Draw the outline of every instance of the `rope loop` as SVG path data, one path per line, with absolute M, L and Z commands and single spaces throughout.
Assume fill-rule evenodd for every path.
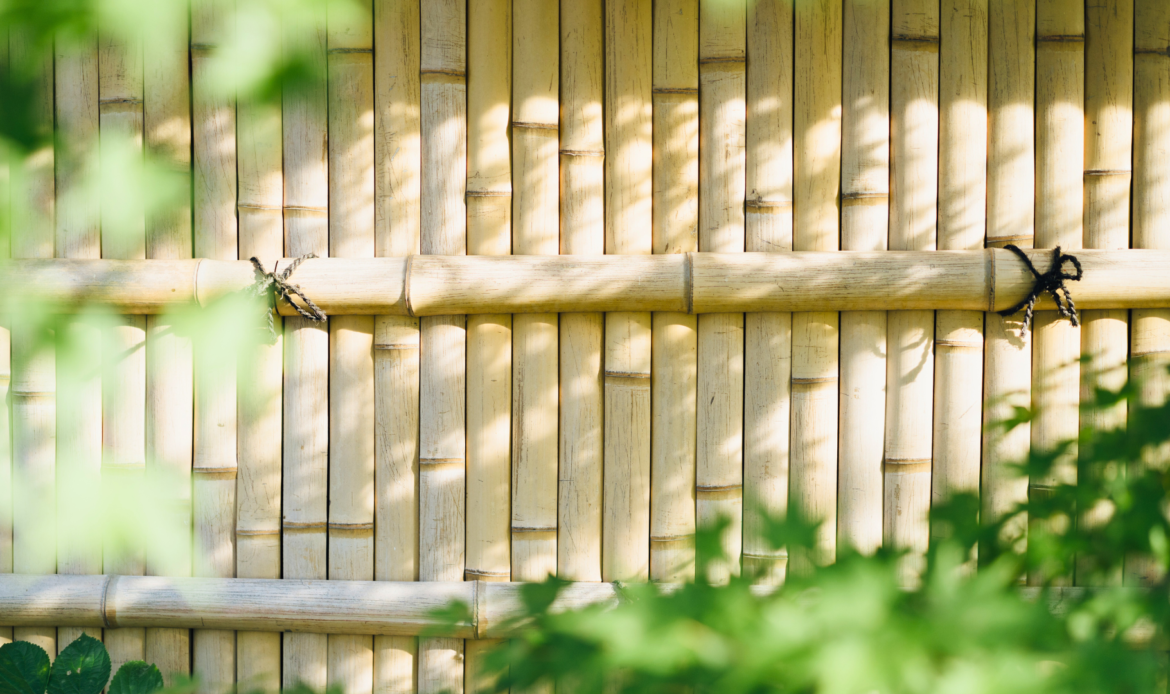
M 998 312 L 1000 316 L 1008 317 L 1024 308 L 1023 334 L 1027 334 L 1032 323 L 1035 303 L 1042 294 L 1046 292 L 1052 296 L 1061 316 L 1069 319 L 1074 327 L 1079 325 L 1078 315 L 1072 297 L 1064 281 L 1080 281 L 1084 275 L 1082 267 L 1077 257 L 1067 254 L 1063 254 L 1059 246 L 1054 249 L 1052 264 L 1046 273 L 1040 273 L 1025 253 L 1015 245 L 1008 244 L 1003 247 L 1013 252 L 1020 258 L 1035 278 L 1035 284 L 1027 297 L 1011 308 Z M 1063 266 L 1066 261 L 1071 262 L 1076 270 L 1075 274 L 1065 272 Z
M 315 254 L 310 253 L 297 258 L 284 270 L 278 272 L 275 265 L 273 272 L 267 272 L 259 260 L 255 257 L 250 258 L 257 278 L 251 292 L 258 298 L 266 298 L 268 307 L 267 318 L 267 327 L 274 340 L 277 335 L 275 325 L 278 303 L 282 300 L 295 309 L 298 314 L 307 319 L 314 321 L 325 321 L 327 316 L 314 302 L 305 295 L 298 285 L 288 281 L 292 274 L 304 260 L 316 258 Z M 307 308 L 303 307 L 292 299 L 294 295 L 302 300 Z

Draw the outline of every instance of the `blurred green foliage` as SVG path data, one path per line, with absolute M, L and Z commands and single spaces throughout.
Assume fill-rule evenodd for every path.
M 111 660 L 103 643 L 85 633 L 63 649 L 51 664 L 49 656 L 43 649 L 29 642 L 17 641 L 0 646 L 0 694 L 99 694 L 108 686 L 108 694 L 153 694 L 164 687 L 162 675 L 156 666 L 140 661 L 125 662 L 111 678 Z

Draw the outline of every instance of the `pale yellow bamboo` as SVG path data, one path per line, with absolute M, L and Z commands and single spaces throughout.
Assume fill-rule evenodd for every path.
M 745 234 L 746 251 L 792 251 L 793 101 L 794 20 L 792 3 L 782 0 L 748 3 L 747 42 L 746 205 Z M 747 504 L 743 529 L 743 568 L 763 584 L 781 583 L 787 569 L 787 550 L 774 548 L 764 536 L 764 517 L 781 517 L 788 509 L 789 436 L 791 413 L 791 313 L 748 313 L 745 317 L 744 430 L 744 498 Z
M 328 578 L 334 580 L 372 580 L 374 576 L 375 438 L 374 391 L 373 316 L 343 316 L 330 320 L 329 430 L 329 503 Z M 331 257 L 372 258 L 375 254 L 374 100 L 372 15 L 368 3 L 345 13 L 332 4 L 328 18 L 329 164 L 329 240 Z M 328 636 L 328 684 L 356 694 L 371 694 L 373 685 L 373 640 L 369 636 L 333 635 Z
M 57 366 L 57 390 L 60 398 L 57 413 L 57 452 L 59 475 L 57 486 L 58 540 L 58 571 L 62 573 L 95 574 L 102 572 L 101 536 L 90 530 L 101 513 L 99 494 L 102 456 L 101 372 L 101 351 L 92 347 L 101 343 L 100 329 L 88 321 L 71 319 L 62 323 L 59 341 L 65 351 Z M 60 257 L 100 258 L 100 203 L 95 189 L 82 183 L 89 166 L 97 163 L 98 129 L 98 58 L 96 36 L 87 35 L 75 41 L 60 39 L 56 45 L 54 85 L 59 155 L 56 170 L 56 254 Z M 84 632 L 72 626 L 58 628 L 57 649 L 64 648 Z M 101 629 L 89 629 L 86 633 L 101 639 Z
M 890 181 L 890 131 L 889 102 L 890 56 L 885 38 L 889 33 L 890 10 L 888 1 L 849 0 L 844 7 L 844 42 L 842 138 L 841 245 L 844 250 L 880 251 L 887 249 Z M 840 315 L 840 358 L 838 544 L 869 554 L 882 545 L 882 463 L 885 421 L 887 315 L 883 312 L 845 312 Z
M 427 318 L 421 320 L 420 403 L 420 476 L 419 579 L 424 581 L 461 580 L 465 569 L 465 527 L 466 451 L 465 432 L 466 374 L 466 319 L 463 315 Z M 421 248 L 422 254 L 461 255 L 466 254 L 466 167 L 467 163 L 466 6 L 456 0 L 440 0 L 421 4 L 421 131 L 422 135 Z M 443 691 L 463 692 L 463 642 L 447 638 L 422 638 L 418 646 L 418 689 L 421 694 Z
M 418 580 L 418 538 L 419 324 L 415 317 L 381 316 L 375 320 L 375 580 Z M 378 256 L 418 254 L 420 241 L 420 156 L 419 3 L 413 0 L 376 0 L 374 6 L 375 76 L 375 224 L 376 248 Z M 415 691 L 417 640 L 412 637 L 375 636 L 374 641 L 374 689 L 381 694 L 410 694 Z
M 328 459 L 328 394 L 329 337 L 327 324 L 293 316 L 285 321 L 285 364 L 283 420 L 297 425 L 284 427 L 283 446 L 282 537 L 282 572 L 284 578 L 326 579 Z M 282 110 L 285 254 L 296 258 L 308 254 L 328 256 L 328 199 L 327 128 L 328 95 L 324 77 L 327 67 L 324 11 L 317 10 L 304 33 L 285 32 L 284 44 L 311 59 L 317 75 L 303 82 L 287 85 L 282 97 Z M 327 637 L 322 634 L 285 634 L 282 645 L 282 686 L 289 689 L 301 682 L 317 691 L 327 687 Z
M 243 344 L 239 361 L 238 410 L 238 485 L 236 534 L 236 575 L 242 578 L 279 578 L 281 573 L 281 450 L 275 443 L 281 438 L 283 320 L 276 318 L 276 339 L 269 338 L 264 327 Z M 267 268 L 283 253 L 283 199 L 281 117 L 279 108 L 269 104 L 240 103 L 237 108 L 238 133 L 243 146 L 238 150 L 239 220 L 239 250 L 241 257 L 259 257 Z M 281 663 L 279 634 L 239 631 L 236 642 L 236 676 L 241 689 L 279 692 Z
M 130 501 L 126 497 L 142 479 L 145 465 L 145 321 L 143 316 L 121 316 L 103 339 L 103 439 L 102 490 L 111 511 Z M 99 68 L 103 198 L 118 187 L 129 184 L 126 171 L 115 169 L 119 147 L 138 153 L 143 143 L 143 58 L 141 41 L 133 40 L 123 43 L 104 35 L 100 39 Z M 131 259 L 146 257 L 145 219 L 140 209 L 116 210 L 102 206 L 102 258 Z M 105 545 L 105 573 L 140 576 L 145 570 L 143 537 L 132 526 L 127 533 L 110 534 Z M 143 629 L 106 630 L 105 641 L 115 668 L 124 662 L 145 657 L 145 633 Z
M 172 322 L 162 317 L 147 317 L 146 443 L 147 473 L 151 489 L 161 497 L 159 507 L 174 509 L 164 524 L 165 531 L 148 540 L 146 551 L 146 574 L 191 576 L 191 478 L 193 435 L 193 401 L 192 346 L 189 336 L 179 334 Z M 146 150 L 186 183 L 191 179 L 191 136 L 187 2 L 168 16 L 173 23 L 157 27 L 144 40 L 144 130 Z M 180 203 L 147 218 L 147 257 L 153 259 L 184 259 L 192 257 L 191 204 L 186 195 Z M 169 685 L 190 672 L 190 632 L 185 629 L 148 628 L 146 634 L 145 659 L 159 667 Z
M 933 250 L 936 246 L 938 183 L 939 63 L 939 4 L 916 0 L 893 0 L 891 18 L 891 185 L 889 247 L 893 250 Z M 891 313 L 887 320 L 887 380 L 886 435 L 883 464 L 884 473 L 883 540 L 891 548 L 912 551 L 902 567 L 901 580 L 908 584 L 915 580 L 928 542 L 928 513 L 930 504 L 932 437 L 929 433 L 933 401 L 934 359 L 934 315 L 929 311 Z
M 794 37 L 794 169 L 793 192 L 794 216 L 793 249 L 799 251 L 834 251 L 839 248 L 838 195 L 840 191 L 843 21 L 841 4 L 826 0 L 817 0 L 796 5 Z M 822 524 L 815 554 L 811 557 L 791 557 L 792 570 L 807 570 L 809 562 L 831 562 L 835 558 L 836 532 L 838 427 L 839 317 L 835 312 L 798 313 L 792 316 L 792 349 L 790 485 L 790 510 Z
M 651 315 L 647 312 L 609 313 L 605 320 L 604 441 L 602 575 L 604 580 L 645 580 L 649 577 L 650 515 L 650 409 Z M 652 16 L 650 4 L 639 0 L 622 0 L 605 3 L 605 251 L 610 254 L 635 255 L 650 254 L 652 247 Z
M 1031 248 L 1035 215 L 1035 120 L 1033 104 L 1035 97 L 1035 4 L 1006 0 L 989 1 L 988 88 L 987 247 L 996 247 L 1011 243 L 1024 248 Z M 1016 406 L 1030 407 L 1031 341 L 1020 329 L 1020 316 L 1008 319 L 989 312 L 985 316 L 985 345 L 983 415 L 984 428 L 981 493 L 982 519 L 992 523 L 1027 498 L 1027 482 L 1007 466 L 1027 457 L 1030 434 L 1029 422 L 1005 432 L 995 426 L 1011 417 Z
M 560 379 L 561 389 L 558 500 L 558 575 L 569 580 L 601 581 L 601 517 L 603 438 L 602 352 L 604 320 L 602 313 L 586 314 L 562 314 L 560 318 Z M 604 209 L 603 70 L 603 4 L 601 0 L 562 0 L 560 8 L 561 158 L 561 252 L 571 254 L 601 255 L 605 247 Z
M 657 581 L 680 581 L 694 576 L 696 402 L 697 374 L 697 321 L 694 316 L 675 312 L 655 312 L 652 317 L 651 411 L 651 492 L 650 579 Z M 654 162 L 653 181 L 653 232 L 654 254 L 696 252 L 698 248 L 698 217 L 699 133 L 698 0 L 671 0 L 654 4 L 653 71 Z
M 986 227 L 988 100 L 988 0 L 944 0 L 941 6 L 940 94 L 939 99 L 938 249 L 947 250 L 982 249 Z M 956 493 L 979 493 L 982 425 L 984 312 L 939 311 L 936 315 L 935 338 L 936 353 L 931 491 L 932 503 L 943 502 Z
M 1036 21 L 1036 216 L 1034 245 L 1039 248 L 1061 247 L 1067 251 L 1082 247 L 1083 178 L 1085 145 L 1084 130 L 1084 9 L 1082 3 L 1072 0 L 1037 0 Z M 1077 439 L 1081 340 L 1079 329 L 1053 311 L 1036 312 L 1033 330 L 1032 410 L 1031 447 L 1038 452 L 1050 451 L 1061 442 Z M 1075 445 L 1047 479 L 1029 479 L 1029 495 L 1042 495 L 1054 481 L 1068 482 L 1075 481 Z
M 746 2 L 701 0 L 699 23 L 700 106 L 699 199 L 699 250 L 707 252 L 742 252 L 745 248 L 744 203 L 746 196 L 745 155 L 746 97 Z M 696 477 L 696 524 L 709 527 L 722 517 L 729 521 L 722 547 L 728 563 L 712 566 L 710 579 L 719 582 L 739 573 L 742 547 L 744 334 L 742 313 L 702 315 L 698 321 L 698 345 Z

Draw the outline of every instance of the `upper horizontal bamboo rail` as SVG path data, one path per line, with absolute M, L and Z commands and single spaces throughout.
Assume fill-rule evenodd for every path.
M 1021 261 L 1005 249 L 967 251 L 722 253 L 627 256 L 414 256 L 395 258 L 305 260 L 290 279 L 329 315 L 444 315 L 501 313 L 651 311 L 698 313 L 781 311 L 911 310 L 917 309 L 1004 310 L 1026 296 L 1034 282 Z M 106 304 L 122 313 L 159 313 L 177 305 L 197 301 L 201 304 L 253 284 L 256 275 L 248 261 L 182 260 L 52 260 L 8 260 L 0 264 L 0 295 L 11 301 L 44 300 L 65 309 L 85 302 Z M 1170 307 L 1170 250 L 1075 250 L 1084 268 L 1084 280 L 1068 284 L 1078 309 Z M 1026 250 L 1039 270 L 1048 269 L 1051 250 Z M 1054 309 L 1051 299 L 1043 297 L 1036 309 Z M 292 315 L 292 307 L 280 305 L 281 314 Z

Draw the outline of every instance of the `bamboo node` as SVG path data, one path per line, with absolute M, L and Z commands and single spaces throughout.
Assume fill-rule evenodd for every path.
M 1132 176 L 1132 171 L 1128 169 L 1098 169 L 1096 170 L 1088 170 L 1084 171 L 1084 178 L 1093 177 L 1128 176 Z
M 694 290 L 693 253 L 689 252 L 684 254 L 684 280 L 686 303 L 686 312 L 689 316 L 694 314 Z
M 513 128 L 555 131 L 559 131 L 559 125 L 557 124 L 542 123 L 536 122 L 514 121 L 511 124 Z
M 1021 258 L 1030 272 L 1034 275 L 1036 281 L 1028 296 L 1022 301 L 1010 308 L 999 312 L 1001 316 L 1008 317 L 1023 309 L 1025 310 L 1022 332 L 1026 335 L 1032 322 L 1034 307 L 1038 297 L 1046 291 L 1053 297 L 1060 315 L 1069 319 L 1073 326 L 1079 326 L 1079 321 L 1074 302 L 1065 284 L 1065 280 L 1080 281 L 1083 276 L 1083 270 L 1080 263 L 1076 257 L 1068 254 L 1062 254 L 1059 246 L 1053 250 L 1053 261 L 1048 271 L 1042 274 L 1038 271 L 1025 253 L 1015 245 L 1008 244 L 1004 248 L 1011 251 Z M 1065 261 L 1071 262 L 1076 269 L 1076 274 L 1065 273 L 1062 268 Z
M 883 472 L 889 472 L 903 474 L 909 474 L 927 472 L 932 470 L 932 458 L 897 458 L 885 457 L 882 462 Z
M 116 625 L 116 611 L 113 606 L 113 602 L 108 598 L 112 592 L 112 588 L 117 578 L 116 576 L 106 575 L 103 582 L 102 592 L 99 609 L 104 628 L 114 628 Z
M 267 272 L 259 260 L 255 257 L 250 258 L 257 277 L 252 291 L 257 298 L 266 297 L 269 308 L 267 315 L 267 327 L 273 343 L 277 337 L 275 323 L 278 301 L 283 300 L 294 308 L 299 315 L 312 321 L 325 321 L 327 316 L 318 306 L 303 293 L 299 286 L 287 281 L 304 260 L 318 257 L 311 253 L 295 259 L 283 272 L 278 270 L 279 260 L 271 273 Z M 292 299 L 293 295 L 300 297 L 308 308 L 303 308 Z
M 577 157 L 590 157 L 603 158 L 605 154 L 603 150 L 587 150 L 567 149 L 563 149 L 559 151 L 562 156 Z
M 414 254 L 407 256 L 405 265 L 403 293 L 405 306 L 408 316 L 415 317 L 416 315 L 412 306 L 411 301 L 412 270 Z

